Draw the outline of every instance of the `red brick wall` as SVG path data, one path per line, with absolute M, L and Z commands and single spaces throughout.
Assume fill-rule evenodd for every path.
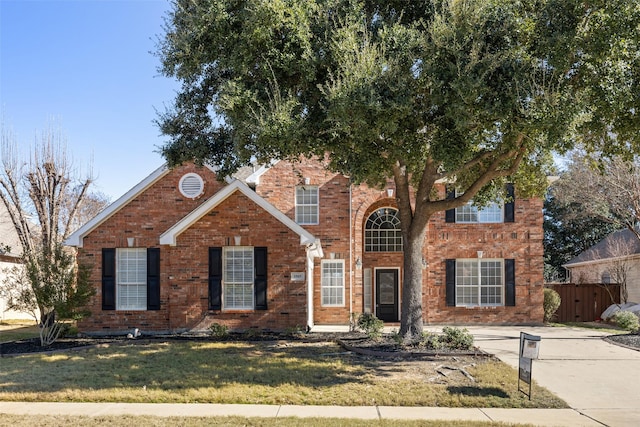
M 436 214 L 429 223 L 425 250 L 428 263 L 424 298 L 425 320 L 430 323 L 538 323 L 543 321 L 543 258 L 542 201 L 538 199 L 526 200 L 515 198 L 515 223 L 475 224 L 445 223 L 444 212 Z M 483 251 L 483 259 L 515 259 L 516 289 L 516 304 L 512 307 L 447 307 L 445 299 L 445 259 L 477 258 L 477 251 Z
M 306 325 L 306 283 L 290 281 L 292 272 L 305 272 L 305 248 L 300 245 L 300 237 L 240 193 L 233 194 L 178 237 L 176 247 L 161 246 L 161 311 L 101 311 L 101 248 L 127 247 L 127 237 L 135 237 L 135 247 L 158 247 L 161 234 L 223 187 L 209 169 L 184 166 L 170 172 L 108 219 L 85 238 L 79 259 L 94 265 L 92 279 L 98 292 L 91 304 L 92 316 L 79 324 L 81 330 L 114 332 L 137 328 L 152 330 L 179 330 L 192 327 L 206 316 L 231 328 L 254 327 L 276 329 Z M 516 223 L 486 224 L 446 224 L 443 212 L 435 214 L 429 222 L 424 252 L 428 265 L 424 271 L 423 302 L 424 318 L 426 323 L 517 323 L 542 321 L 543 275 L 542 240 L 542 200 L 516 199 Z M 351 313 L 361 313 L 363 309 L 363 271 L 368 268 L 400 268 L 400 281 L 403 276 L 403 253 L 364 253 L 364 225 L 370 213 L 381 207 L 395 207 L 395 197 L 387 195 L 387 188 L 394 188 L 392 181 L 383 188 L 373 189 L 363 185 L 351 186 L 347 177 L 327 171 L 318 161 L 305 161 L 297 164 L 279 162 L 261 176 L 256 192 L 292 219 L 295 215 L 295 186 L 306 182 L 319 187 L 320 205 L 320 224 L 303 227 L 321 240 L 326 260 L 332 255 L 345 260 L 345 304 L 341 307 L 322 307 L 321 302 L 321 259 L 316 259 L 314 265 L 314 323 L 319 324 L 347 324 Z M 239 312 L 208 311 L 208 247 L 233 245 L 234 236 L 241 236 L 243 246 L 268 246 L 268 310 Z M 445 303 L 445 260 L 451 258 L 475 258 L 481 249 L 485 258 L 514 258 L 516 262 L 516 307 L 473 308 L 447 307 Z M 183 197 L 178 190 L 178 181 L 187 172 L 198 172 L 205 179 L 205 194 L 194 200 Z M 355 268 L 359 258 L 362 267 Z
M 319 187 L 319 225 L 304 225 L 303 227 L 320 240 L 326 260 L 333 252 L 335 259 L 345 259 L 345 303 L 343 307 L 323 307 L 321 303 L 321 261 L 316 259 L 314 265 L 314 319 L 316 324 L 348 324 L 351 308 L 349 303 L 351 291 L 349 234 L 350 234 L 349 180 L 344 176 L 330 172 L 323 168 L 319 162 L 306 160 L 300 163 L 279 162 L 262 176 L 256 189 L 257 193 L 292 219 L 295 220 L 295 186 L 305 184 L 305 178 L 309 178 L 309 185 Z
M 429 222 L 424 252 L 428 267 L 423 272 L 423 309 L 425 323 L 508 323 L 541 322 L 543 292 L 542 201 L 538 199 L 528 200 L 515 198 L 515 223 L 485 224 L 447 224 L 444 220 L 444 212 L 436 213 Z M 314 320 L 317 324 L 344 324 L 350 312 L 359 313 L 363 312 L 363 269 L 385 267 L 400 268 L 400 281 L 403 276 L 403 258 L 401 253 L 364 253 L 364 226 L 369 215 L 380 207 L 396 207 L 395 192 L 390 198 L 386 189 L 396 189 L 391 180 L 383 188 L 371 188 L 365 185 L 352 186 L 351 191 L 351 223 L 349 219 L 349 182 L 346 178 L 327 172 L 318 161 L 305 160 L 295 165 L 285 162 L 279 162 L 261 177 L 256 192 L 294 219 L 295 185 L 303 185 L 305 176 L 310 179 L 310 185 L 318 185 L 320 189 L 320 226 L 303 226 L 321 240 L 326 259 L 332 251 L 341 255 L 348 271 L 351 262 L 352 271 L 347 273 L 345 296 L 352 299 L 342 308 L 320 306 L 320 260 L 315 261 Z M 445 259 L 476 258 L 478 250 L 482 250 L 485 258 L 514 258 L 516 262 L 516 307 L 479 307 L 475 308 L 447 307 L 445 297 Z M 372 306 L 375 307 L 375 283 L 372 283 Z M 358 257 L 362 263 L 361 269 L 355 267 Z M 351 246 L 345 237 L 351 233 Z M 401 300 L 402 288 L 398 293 Z M 439 190 L 444 193 L 444 186 Z
M 209 169 L 184 166 L 172 171 L 99 226 L 84 239 L 84 246 L 79 253 L 79 261 L 94 265 L 91 278 L 98 292 L 89 305 L 93 315 L 79 323 L 79 328 L 84 331 L 120 332 L 136 327 L 142 330 L 180 330 L 194 326 L 208 311 L 208 247 L 234 245 L 234 236 L 241 235 L 241 244 L 249 246 L 266 246 L 268 250 L 268 310 L 245 312 L 211 312 L 216 321 L 232 327 L 252 327 L 281 329 L 291 326 L 306 325 L 306 290 L 304 282 L 290 282 L 291 271 L 305 271 L 305 248 L 300 245 L 300 237 L 240 193 L 233 194 L 178 237 L 176 247 L 161 246 L 161 311 L 102 311 L 101 306 L 101 248 L 127 247 L 126 237 L 136 237 L 135 247 L 159 247 L 159 235 L 223 187 Z M 186 173 L 195 171 L 205 179 L 205 194 L 195 200 L 186 199 L 177 188 L 179 179 Z

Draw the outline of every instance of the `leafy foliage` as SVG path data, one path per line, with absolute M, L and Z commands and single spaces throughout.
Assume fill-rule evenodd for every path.
M 473 335 L 465 328 L 461 328 L 445 326 L 442 331 L 443 335 L 441 338 L 447 348 L 455 349 L 468 350 L 472 348 L 474 340 Z
M 228 328 L 226 325 L 215 322 L 213 323 L 212 323 L 208 329 L 210 335 L 217 338 L 221 338 L 227 336 L 229 333 Z
M 640 324 L 639 319 L 637 315 L 631 312 L 627 311 L 618 311 L 614 316 L 614 320 L 618 326 L 626 330 L 633 332 L 637 332 L 640 328 Z
M 504 195 L 505 182 L 515 182 L 520 197 L 543 194 L 552 151 L 566 152 L 578 139 L 591 151 L 612 154 L 640 148 L 640 123 L 635 115 L 638 110 L 638 26 L 640 19 L 638 0 L 593 1 L 587 8 L 579 0 L 539 0 L 521 3 L 507 0 L 388 2 L 369 0 L 262 1 L 252 0 L 175 0 L 158 47 L 162 74 L 183 82 L 173 106 L 159 115 L 157 123 L 169 141 L 160 149 L 171 165 L 193 160 L 216 165 L 221 179 L 246 163 L 328 155 L 328 167 L 357 181 L 375 185 L 394 179 L 405 247 L 401 335 L 416 339 L 422 336 L 421 288 L 422 284 L 421 255 L 427 223 L 434 213 L 473 202 L 481 205 Z M 436 190 L 438 181 L 454 182 L 460 195 L 451 200 Z
M 371 313 L 363 313 L 359 315 L 357 321 L 357 325 L 359 329 L 363 331 L 367 334 L 369 338 L 376 339 L 381 337 L 384 326 L 384 322 Z
M 546 282 L 563 281 L 565 277 L 565 269 L 561 266 L 597 243 L 617 229 L 615 225 L 601 219 L 582 215 L 583 210 L 580 203 L 564 201 L 561 194 L 557 195 L 557 188 L 554 183 L 549 190 L 544 203 L 544 259 L 545 267 L 544 276 Z M 564 180 L 572 179 L 568 175 L 560 179 Z M 593 200 L 588 197 L 582 199 L 588 201 Z M 579 186 L 578 181 L 574 185 Z
M 543 302 L 544 314 L 544 322 L 550 322 L 560 306 L 561 302 L 561 298 L 558 292 L 554 290 L 549 288 L 544 288 L 544 298 Z

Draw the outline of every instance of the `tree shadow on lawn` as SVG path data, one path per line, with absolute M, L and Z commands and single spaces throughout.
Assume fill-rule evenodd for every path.
M 487 397 L 510 398 L 509 394 L 502 389 L 494 387 L 463 386 L 451 386 L 447 388 L 448 392 L 453 395 L 460 395 L 478 397 Z
M 352 382 L 366 382 L 366 369 L 342 354 L 339 346 L 330 342 L 305 346 L 270 343 L 228 343 L 197 341 L 151 341 L 146 343 L 134 342 L 100 348 L 44 355 L 40 354 L 9 358 L 3 358 L 0 373 L 0 392 L 11 393 L 40 392 L 53 392 L 71 389 L 86 390 L 153 387 L 166 391 L 207 388 L 219 388 L 234 384 L 259 385 L 273 387 L 288 385 L 315 388 L 329 387 Z

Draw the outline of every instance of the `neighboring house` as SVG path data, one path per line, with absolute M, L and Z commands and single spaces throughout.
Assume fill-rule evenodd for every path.
M 255 328 L 274 329 L 348 324 L 352 315 L 370 311 L 385 322 L 398 324 L 401 314 L 403 266 L 402 240 L 393 184 L 381 189 L 351 184 L 347 177 L 327 171 L 319 160 L 294 163 L 280 161 L 233 180 L 218 182 L 213 168 L 185 165 L 170 169 L 161 167 L 69 237 L 66 243 L 79 248 L 78 262 L 91 264 L 97 293 L 90 307 L 93 315 L 78 324 L 82 331 L 111 333 L 137 328 L 148 331 L 180 331 L 205 328 L 214 321 L 234 329 Z M 513 201 L 504 205 L 494 204 L 480 211 L 470 206 L 434 215 L 428 226 L 423 263 L 423 306 L 425 323 L 541 323 L 543 316 L 543 259 L 542 200 L 517 198 L 517 190 Z
M 22 264 L 21 255 L 21 247 L 17 233 L 4 204 L 0 200 L 0 320 L 15 319 L 34 319 L 31 314 L 12 310 L 9 310 L 9 302 L 3 289 L 7 277 L 8 271 L 16 267 L 21 268 Z
M 640 241 L 630 229 L 624 229 L 612 233 L 562 266 L 569 271 L 569 282 L 574 283 L 619 283 L 624 275 L 626 281 L 628 296 L 627 301 L 640 302 Z

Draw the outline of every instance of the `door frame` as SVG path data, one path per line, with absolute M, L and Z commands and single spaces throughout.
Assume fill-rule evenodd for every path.
M 396 284 L 397 292 L 397 296 L 395 306 L 396 306 L 397 318 L 391 322 L 396 322 L 400 321 L 401 315 L 401 285 L 402 281 L 401 272 L 402 271 L 400 267 L 374 267 L 373 270 L 372 284 L 373 304 L 373 311 L 374 315 L 378 316 L 378 303 L 377 305 L 378 298 L 377 285 L 378 287 L 377 272 L 380 270 L 395 270 L 397 273 L 397 280 Z

